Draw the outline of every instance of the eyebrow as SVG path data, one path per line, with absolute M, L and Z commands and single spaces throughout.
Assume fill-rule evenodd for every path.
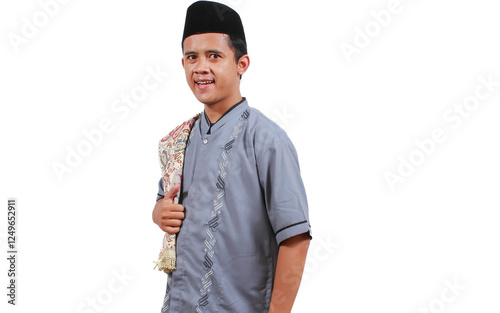
M 210 53 L 225 54 L 222 51 L 213 49 L 209 49 L 211 50 L 206 50 L 205 53 Z M 197 54 L 197 52 L 195 51 L 187 51 L 183 54 L 186 56 L 192 54 Z
M 218 50 L 208 50 L 205 52 L 211 53 L 224 54 L 222 51 Z

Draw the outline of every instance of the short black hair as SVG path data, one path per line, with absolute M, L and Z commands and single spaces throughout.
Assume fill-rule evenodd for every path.
M 247 54 L 247 47 L 246 43 L 243 39 L 229 35 L 229 46 L 233 49 L 235 56 L 235 61 L 237 64 L 239 60 L 243 55 Z
M 234 37 L 230 35 L 228 35 L 229 37 L 228 42 L 230 47 L 234 52 L 235 60 L 236 64 L 237 64 L 241 57 L 247 54 L 247 46 L 246 41 L 238 37 Z M 240 80 L 242 79 L 242 75 L 240 75 Z

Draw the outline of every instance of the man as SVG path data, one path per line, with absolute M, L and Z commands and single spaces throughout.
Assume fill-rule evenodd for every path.
M 300 284 L 310 239 L 310 230 L 307 201 L 295 149 L 285 132 L 256 109 L 249 107 L 247 100 L 240 94 L 240 81 L 250 64 L 243 27 L 239 15 L 229 7 L 215 2 L 197 1 L 188 8 L 182 44 L 183 52 L 182 62 L 188 84 L 196 98 L 204 105 L 204 112 L 193 124 L 185 154 L 180 203 L 175 205 L 172 201 L 180 186 L 175 186 L 164 196 L 163 183 L 160 178 L 157 202 L 153 211 L 153 221 L 164 231 L 177 235 L 177 268 L 168 276 L 166 292 L 162 312 L 235 312 L 239 313 L 270 312 L 290 312 Z

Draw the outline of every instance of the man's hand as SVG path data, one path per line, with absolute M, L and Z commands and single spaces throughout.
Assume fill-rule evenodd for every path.
M 179 232 L 182 221 L 184 218 L 184 207 L 179 204 L 174 204 L 174 198 L 178 192 L 180 188 L 180 184 L 178 184 L 167 193 L 164 198 L 158 200 L 154 208 L 152 215 L 153 220 L 162 230 L 171 234 L 175 234 Z

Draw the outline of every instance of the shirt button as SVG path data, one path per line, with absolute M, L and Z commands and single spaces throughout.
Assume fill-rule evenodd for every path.
M 208 143 L 208 139 L 203 139 L 203 144 L 207 144 Z

